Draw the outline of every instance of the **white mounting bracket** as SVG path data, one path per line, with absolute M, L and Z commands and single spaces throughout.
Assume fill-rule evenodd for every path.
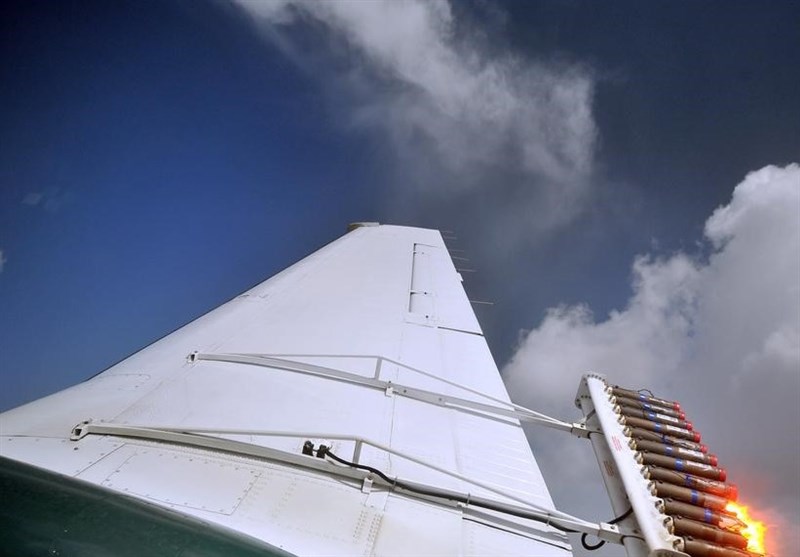
M 621 526 L 636 533 L 637 537 L 623 537 L 622 542 L 629 557 L 689 557 L 679 550 L 683 541 L 666 530 L 666 518 L 657 507 L 660 501 L 650 491 L 650 487 L 642 472 L 642 466 L 636 461 L 634 452 L 627 443 L 627 437 L 617 419 L 604 376 L 597 374 L 583 375 L 574 403 L 584 412 L 586 425 L 600 429 L 589 435 L 614 512 L 620 517 L 632 507 L 634 513 L 619 522 Z
M 364 478 L 361 489 L 362 493 L 368 494 L 371 492 L 373 484 L 373 478 L 371 473 Z

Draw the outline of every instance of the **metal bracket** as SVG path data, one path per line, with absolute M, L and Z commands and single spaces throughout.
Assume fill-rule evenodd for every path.
M 365 477 L 362 484 L 361 491 L 363 493 L 368 494 L 371 492 L 373 484 L 373 478 L 371 473 Z
M 87 426 L 93 421 L 90 419 L 81 422 L 72 429 L 70 435 L 70 441 L 77 441 L 82 439 L 91 432 Z
M 579 438 L 588 439 L 591 433 L 596 432 L 596 430 L 590 430 L 582 420 L 578 422 L 574 422 L 570 430 L 571 434 Z

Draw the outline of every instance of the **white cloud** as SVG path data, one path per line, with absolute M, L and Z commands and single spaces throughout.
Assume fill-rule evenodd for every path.
M 0 273 L 2 273 L 4 269 L 5 264 L 7 261 L 7 259 L 2 249 L 0 249 Z
M 235 0 L 259 25 L 266 36 L 285 46 L 293 37 L 279 31 L 301 23 L 321 24 L 334 38 L 344 44 L 346 64 L 337 66 L 336 78 L 351 97 L 347 110 L 351 124 L 382 132 L 389 139 L 404 171 L 429 188 L 469 189 L 477 184 L 498 187 L 497 170 L 520 175 L 531 188 L 545 192 L 536 201 L 547 205 L 540 214 L 558 223 L 573 216 L 587 190 L 592 163 L 596 132 L 592 112 L 593 78 L 582 68 L 528 60 L 512 54 L 491 52 L 483 38 L 458 27 L 449 3 L 443 0 L 317 2 L 312 0 L 287 0 L 279 2 L 251 2 Z
M 565 415 L 575 415 L 570 405 L 581 375 L 589 370 L 606 373 L 613 382 L 632 387 L 649 387 L 664 397 L 679 400 L 740 488 L 743 498 L 773 524 L 771 552 L 778 555 L 800 544 L 800 532 L 789 525 L 800 523 L 800 451 L 797 447 L 797 432 L 800 425 L 800 166 L 793 164 L 783 168 L 771 166 L 749 174 L 735 189 L 730 203 L 717 209 L 705 224 L 705 235 L 714 250 L 706 262 L 680 253 L 665 259 L 639 257 L 633 265 L 633 294 L 626 308 L 598 321 L 584 305 L 551 309 L 540 326 L 524 335 L 514 357 L 504 371 L 510 391 L 519 402 Z M 542 456 L 544 463 L 562 461 L 557 443 Z M 573 464 L 589 470 L 595 463 Z

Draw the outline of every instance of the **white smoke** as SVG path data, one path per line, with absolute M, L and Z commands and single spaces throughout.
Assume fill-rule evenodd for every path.
M 667 258 L 639 257 L 633 265 L 633 294 L 626 308 L 598 321 L 585 305 L 551 309 L 540 326 L 524 335 L 515 356 L 503 371 L 510 391 L 518 402 L 564 415 L 575 414 L 569 406 L 582 374 L 590 370 L 604 373 L 615 383 L 636 388 L 648 387 L 665 398 L 679 399 L 734 482 L 738 482 L 743 501 L 772 523 L 770 552 L 785 555 L 789 547 L 800 547 L 800 455 L 796 444 L 800 419 L 800 166 L 792 164 L 784 168 L 770 166 L 749 174 L 735 189 L 730 203 L 717 209 L 705 224 L 705 236 L 713 251 L 706 262 L 680 253 Z M 543 459 L 588 470 L 597 464 L 561 459 L 559 446 L 552 446 Z
M 369 1 L 342 1 L 286 0 L 270 2 L 233 1 L 252 17 L 267 38 L 298 55 L 291 31 L 311 24 L 321 26 L 345 48 L 314 44 L 316 50 L 336 50 L 339 54 L 336 75 L 326 74 L 328 88 L 332 76 L 351 101 L 346 107 L 350 124 L 379 132 L 388 139 L 407 182 L 416 182 L 425 190 L 457 192 L 481 186 L 500 188 L 497 171 L 514 173 L 540 194 L 541 217 L 561 223 L 575 214 L 587 192 L 596 136 L 591 104 L 594 83 L 588 72 L 575 66 L 526 60 L 510 53 L 496 53 L 480 35 L 459 28 L 447 0 Z

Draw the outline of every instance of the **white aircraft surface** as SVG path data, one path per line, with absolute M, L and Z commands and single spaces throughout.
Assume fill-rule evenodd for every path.
M 83 383 L 0 415 L 0 547 L 14 555 L 438 555 L 524 555 L 544 557 L 572 555 L 564 529 L 613 535 L 614 527 L 581 521 L 556 510 L 519 421 L 541 419 L 511 402 L 439 231 L 365 223 L 291 267 Z M 563 424 L 563 429 L 581 429 L 579 424 Z

